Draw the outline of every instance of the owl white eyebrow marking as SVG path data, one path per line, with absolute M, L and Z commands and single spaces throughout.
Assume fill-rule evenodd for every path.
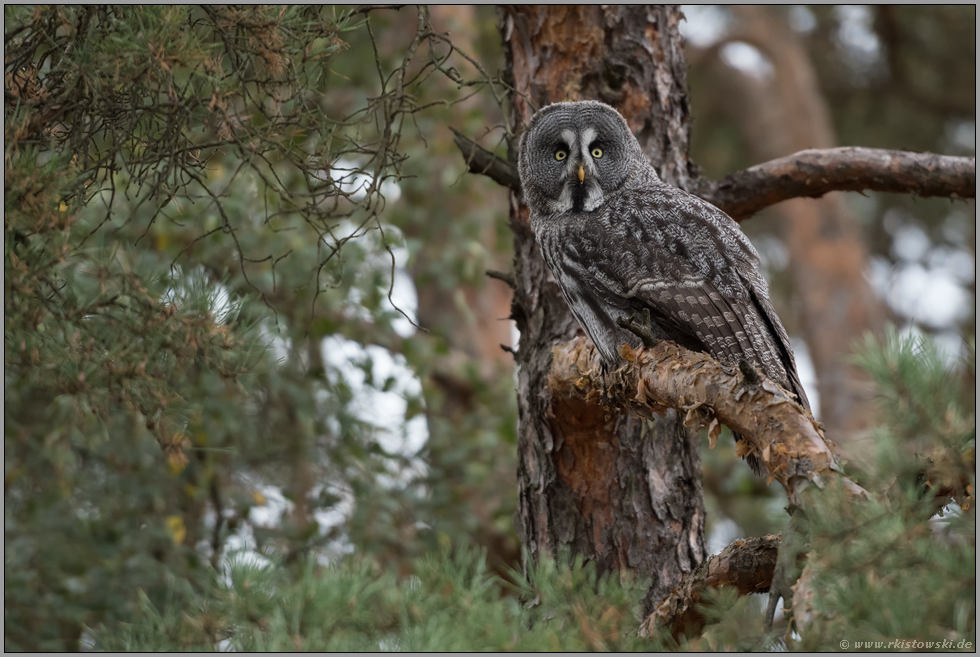
M 596 136 L 596 130 L 590 127 L 582 130 L 581 135 L 582 140 L 580 145 L 581 159 L 589 176 L 592 180 L 588 188 L 587 197 L 584 207 L 589 212 L 593 211 L 602 204 L 604 197 L 602 190 L 596 183 L 596 179 L 597 171 L 595 163 L 589 151 L 591 145 Z
M 563 129 L 561 132 L 562 138 L 564 139 L 570 150 L 574 150 L 575 143 L 576 139 L 576 135 L 572 130 L 568 129 Z
M 596 136 L 596 130 L 593 128 L 587 128 L 582 131 L 582 136 L 581 151 L 584 161 L 589 161 L 588 150 Z
M 566 128 L 561 131 L 562 137 L 568 146 L 569 152 L 569 157 L 565 160 L 566 164 L 566 170 L 570 180 L 572 179 L 574 170 L 577 168 L 576 165 L 577 158 L 571 156 L 574 154 L 576 139 L 576 134 L 571 130 Z M 562 193 L 562 199 L 563 203 L 567 191 L 569 207 L 571 207 L 571 192 L 567 188 Z

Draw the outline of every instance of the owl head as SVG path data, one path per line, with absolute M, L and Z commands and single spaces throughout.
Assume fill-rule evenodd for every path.
M 627 186 L 639 173 L 652 171 L 643 154 L 640 146 L 625 120 L 614 108 L 598 101 L 582 101 L 551 104 L 541 109 L 532 118 L 520 141 L 518 160 L 518 168 L 525 199 L 532 211 L 541 214 L 556 214 L 570 211 L 590 212 L 600 207 L 609 195 Z

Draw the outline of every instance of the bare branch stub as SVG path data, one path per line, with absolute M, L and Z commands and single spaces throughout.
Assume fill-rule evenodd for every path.
M 658 604 L 655 610 L 644 622 L 639 632 L 645 636 L 652 636 L 661 631 L 669 631 L 676 641 L 683 635 L 690 637 L 699 635 L 707 621 L 698 606 L 705 589 L 727 586 L 735 587 L 741 595 L 769 591 L 776 563 L 780 540 L 778 535 L 763 536 L 736 540 L 718 554 L 711 557 L 700 565 L 681 586 L 673 590 L 670 595 Z
M 514 274 L 509 272 L 503 272 L 495 270 L 486 270 L 485 275 L 490 278 L 502 281 L 508 285 L 512 289 L 514 289 L 516 285 Z
M 466 160 L 469 171 L 489 177 L 499 184 L 520 193 L 521 188 L 516 166 L 512 163 L 500 158 L 456 130 L 450 127 L 454 135 L 454 141 Z
M 810 149 L 757 165 L 730 175 L 719 181 L 703 185 L 697 194 L 722 209 L 738 222 L 771 205 L 793 198 L 816 198 L 833 191 L 875 191 L 913 194 L 923 197 L 975 198 L 976 175 L 974 158 L 855 147 L 843 147 L 828 149 Z

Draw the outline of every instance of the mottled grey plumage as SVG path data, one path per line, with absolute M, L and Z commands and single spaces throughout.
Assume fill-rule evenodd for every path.
M 607 368 L 619 366 L 619 345 L 641 346 L 640 338 L 618 326 L 616 319 L 650 309 L 655 334 L 694 350 L 705 351 L 721 361 L 734 364 L 743 359 L 792 392 L 808 407 L 788 337 L 770 302 L 768 286 L 759 269 L 759 255 L 735 222 L 717 207 L 660 180 L 622 116 L 614 109 L 595 100 L 549 105 L 535 114 L 520 141 L 518 168 L 538 246 L 576 318 L 597 347 Z

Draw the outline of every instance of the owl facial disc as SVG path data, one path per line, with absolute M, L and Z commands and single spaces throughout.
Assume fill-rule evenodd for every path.
M 563 129 L 561 135 L 569 155 L 566 160 L 566 178 L 563 190 L 555 209 L 559 211 L 591 212 L 603 203 L 604 195 L 598 179 L 592 152 L 597 133 L 595 129 L 587 127 L 581 130 Z
M 624 118 L 611 107 L 594 101 L 580 101 L 571 103 L 559 103 L 544 107 L 535 114 L 521 138 L 518 161 L 524 198 L 535 212 L 547 215 L 562 215 L 566 213 L 594 213 L 637 180 L 656 176 Z

